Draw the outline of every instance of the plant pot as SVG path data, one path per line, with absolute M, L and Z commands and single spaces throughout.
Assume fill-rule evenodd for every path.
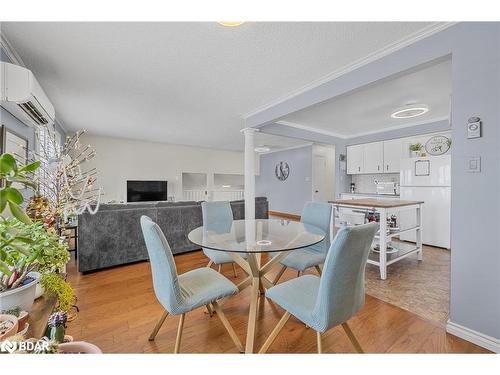
M 18 320 L 14 315 L 0 314 L 0 324 L 5 322 L 9 323 L 6 329 L 0 331 L 0 341 L 8 337 L 12 336 L 16 334 L 18 330 Z
M 27 284 L 13 289 L 10 289 L 1 293 L 0 294 L 0 310 L 8 310 L 13 308 L 18 307 L 22 310 L 30 312 L 35 298 L 36 286 L 40 278 L 40 274 L 36 272 L 30 272 L 28 275 L 34 279 Z
M 420 156 L 420 151 L 410 151 L 411 156 L 412 158 L 416 158 Z
M 35 299 L 37 299 L 42 296 L 45 292 L 45 291 L 43 287 L 40 282 L 37 282 L 35 295 Z
M 102 351 L 95 345 L 87 342 L 81 341 L 75 341 L 73 342 L 63 343 L 58 346 L 59 353 L 72 354 L 77 354 L 79 353 L 84 354 L 102 354 Z

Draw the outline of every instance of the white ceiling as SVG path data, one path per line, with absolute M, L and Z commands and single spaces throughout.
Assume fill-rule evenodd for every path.
M 239 27 L 226 28 L 214 23 L 21 23 L 2 22 L 1 29 L 25 63 L 34 73 L 56 108 L 56 116 L 67 130 L 84 128 L 94 134 L 152 141 L 239 150 L 243 149 L 243 140 L 239 130 L 244 126 L 243 115 L 296 91 L 355 61 L 428 27 L 430 23 L 284 23 L 246 23 Z
M 394 77 L 382 81 L 320 104 L 298 111 L 281 119 L 277 123 L 309 128 L 334 135 L 345 137 L 350 137 L 382 131 L 394 128 L 409 126 L 425 122 L 449 118 L 452 73 L 451 68 L 451 60 L 446 60 Z M 428 105 L 430 111 L 421 116 L 405 119 L 394 119 L 389 116 L 399 107 L 416 103 Z
M 275 135 L 259 132 L 257 132 L 254 139 L 255 147 L 260 147 L 264 146 L 269 148 L 270 152 L 274 152 L 285 149 L 294 148 L 307 145 L 311 143 L 301 139 L 286 137 Z

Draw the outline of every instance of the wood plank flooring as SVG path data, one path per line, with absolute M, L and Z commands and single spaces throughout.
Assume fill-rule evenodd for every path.
M 75 340 L 83 340 L 95 343 L 106 353 L 169 353 L 173 352 L 179 316 L 168 316 L 154 342 L 149 342 L 148 337 L 162 313 L 162 308 L 156 299 L 153 291 L 149 263 L 145 262 L 109 269 L 85 275 L 79 274 L 71 261 L 68 271 L 69 279 L 76 290 L 80 312 L 76 320 L 69 323 L 67 333 L 74 336 Z M 425 320 L 414 314 L 368 295 L 365 306 L 349 323 L 366 353 L 484 353 L 486 350 L 447 333 L 438 324 Z M 180 351 L 184 353 L 237 353 L 234 345 L 217 316 L 210 317 L 202 308 L 186 315 L 183 338 Z M 270 349 L 269 353 L 316 353 L 316 334 L 292 316 Z M 249 288 L 225 302 L 223 308 L 227 317 L 243 343 L 245 338 L 248 315 Z M 260 347 L 283 314 L 283 310 L 262 296 L 259 306 L 259 316 L 256 339 L 256 349 Z M 354 349 L 340 326 L 323 334 L 323 352 L 328 353 L 354 353 Z M 207 265 L 207 259 L 201 251 L 175 256 L 178 273 Z M 236 282 L 243 280 L 244 272 L 238 267 L 238 279 L 233 278 L 231 265 L 223 266 L 223 273 L 230 279 Z M 287 270 L 280 281 L 297 276 L 295 272 Z

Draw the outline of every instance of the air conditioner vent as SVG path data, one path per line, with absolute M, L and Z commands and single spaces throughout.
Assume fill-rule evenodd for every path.
M 18 104 L 19 107 L 34 121 L 38 124 L 41 125 L 49 123 L 31 102 L 25 102 L 27 103 Z

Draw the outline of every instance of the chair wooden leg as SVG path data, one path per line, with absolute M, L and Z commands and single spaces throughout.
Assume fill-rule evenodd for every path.
M 211 267 L 213 263 L 213 262 L 214 261 L 210 260 L 207 265 L 206 267 L 211 268 Z
M 361 346 L 353 333 L 350 328 L 347 322 L 343 323 L 342 322 L 342 326 L 349 339 L 355 348 L 358 353 L 364 353 L 364 352 Z
M 244 348 L 240 340 L 236 334 L 234 330 L 230 324 L 218 303 L 214 301 L 212 304 L 219 318 L 223 324 L 230 336 L 240 353 L 244 353 Z
M 238 277 L 236 266 L 234 262 L 233 261 L 232 266 L 235 279 L 236 278 Z
M 282 267 L 275 278 L 272 283 L 274 284 L 272 285 L 276 285 L 279 280 L 285 271 L 287 267 L 283 265 Z
M 174 350 L 174 352 L 175 354 L 179 353 L 183 329 L 185 314 L 181 314 L 179 321 L 178 329 L 177 334 Z
M 219 264 L 218 267 L 218 272 L 221 273 L 222 264 Z
M 157 323 L 154 328 L 149 337 L 149 341 L 154 341 L 155 338 L 159 330 L 163 324 L 169 313 L 165 310 Z
M 285 313 L 281 319 L 271 333 L 259 351 L 260 355 L 262 353 L 266 353 L 269 348 L 275 340 L 277 336 L 284 326 L 290 317 L 292 315 L 288 312 L 285 312 Z
M 300 277 L 301 275 L 301 271 L 297 271 L 297 277 Z
M 315 268 L 319 275 L 321 276 L 322 274 L 321 268 L 317 265 L 316 264 Z
M 318 354 L 322 354 L 322 343 L 321 334 L 320 332 L 316 332 L 317 336 L 317 346 Z
M 213 311 L 211 306 L 209 305 L 211 304 L 207 304 L 206 306 L 207 312 L 210 316 L 211 318 L 213 315 Z

